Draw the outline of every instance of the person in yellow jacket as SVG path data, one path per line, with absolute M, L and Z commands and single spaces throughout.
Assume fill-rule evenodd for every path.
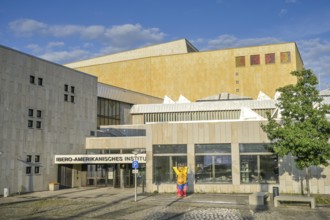
M 173 167 L 173 169 L 177 176 L 177 196 L 180 197 L 185 197 L 187 193 L 187 189 L 188 185 L 187 181 L 188 171 L 188 167 L 186 166 L 180 166 L 177 168 L 178 167 Z

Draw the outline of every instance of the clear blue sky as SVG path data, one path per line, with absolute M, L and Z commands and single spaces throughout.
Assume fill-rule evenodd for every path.
M 154 44 L 185 38 L 191 42 L 200 50 L 209 50 L 284 42 L 296 42 L 304 61 L 305 67 L 312 69 L 319 78 L 320 84 L 319 89 L 330 88 L 330 0 L 161 0 L 28 0 L 0 0 L 0 44 L 61 64 L 66 63 Z

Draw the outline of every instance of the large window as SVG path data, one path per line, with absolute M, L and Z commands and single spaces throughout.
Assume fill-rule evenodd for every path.
M 271 148 L 269 144 L 240 144 L 240 165 L 241 183 L 278 183 L 278 159 L 277 155 L 273 153 Z
M 196 144 L 195 147 L 195 163 L 196 167 L 195 179 L 196 183 L 232 183 L 232 173 L 231 148 L 231 144 Z
M 173 167 L 183 166 L 187 166 L 187 145 L 153 145 L 153 183 L 157 184 L 166 183 L 176 183 L 176 176 L 173 170 Z
M 120 102 L 108 99 L 102 98 L 99 97 L 97 102 L 97 126 L 100 127 L 100 125 L 116 125 L 120 124 Z

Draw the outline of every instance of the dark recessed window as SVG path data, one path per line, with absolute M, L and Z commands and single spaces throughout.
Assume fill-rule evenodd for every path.
M 68 101 L 68 95 L 66 94 L 64 94 L 64 101 Z
M 42 111 L 41 110 L 37 110 L 37 117 L 40 118 L 41 118 L 42 115 Z
M 64 86 L 64 91 L 68 92 L 68 89 L 69 87 L 66 83 Z
M 36 166 L 35 169 L 35 174 L 39 174 L 40 172 L 39 166 Z
M 36 128 L 39 128 L 40 130 L 41 126 L 41 121 L 36 121 Z
M 239 84 L 239 82 L 240 81 L 236 80 L 236 84 Z
M 35 84 L 35 76 L 30 75 L 30 82 L 31 84 Z
M 71 96 L 71 102 L 74 103 L 74 96 Z
M 236 92 L 239 92 L 239 89 L 236 89 Z
M 28 120 L 28 128 L 33 128 L 33 120 Z
M 40 162 L 40 155 L 35 155 L 35 162 Z
M 26 162 L 31 162 L 32 155 L 31 157 L 31 155 L 27 155 L 26 160 Z
M 28 111 L 28 115 L 29 117 L 33 117 L 33 109 L 29 109 Z
M 73 86 L 71 86 L 71 93 L 75 93 L 75 87 Z
M 43 78 L 38 78 L 38 85 L 42 86 L 43 84 Z
M 26 167 L 26 174 L 31 174 L 31 167 Z

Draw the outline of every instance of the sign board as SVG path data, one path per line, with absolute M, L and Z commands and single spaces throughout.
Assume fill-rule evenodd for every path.
M 83 155 L 55 155 L 55 164 L 128 164 L 135 160 L 135 158 L 138 163 L 146 163 L 146 154 L 138 154 L 137 153 L 136 158 L 134 154 L 87 154 Z
M 137 174 L 139 170 L 135 169 L 133 169 L 132 172 L 134 175 L 136 173 Z
M 132 163 L 132 168 L 134 169 L 138 169 L 139 165 L 137 160 L 134 160 Z

